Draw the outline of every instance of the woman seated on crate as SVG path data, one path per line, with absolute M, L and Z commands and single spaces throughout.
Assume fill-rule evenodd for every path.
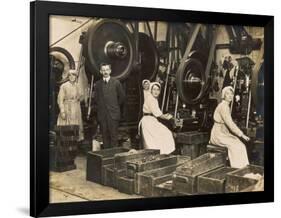
M 57 100 L 60 111 L 60 113 L 57 120 L 57 125 L 59 126 L 74 125 L 79 125 L 79 141 L 84 140 L 83 129 L 82 116 L 81 112 L 80 101 L 82 100 L 82 96 L 79 90 L 79 88 L 77 84 L 77 78 L 78 76 L 76 70 L 75 70 L 70 69 L 68 74 L 69 80 L 61 85 L 60 88 Z
M 249 137 L 244 134 L 237 126 L 232 119 L 231 115 L 230 106 L 231 101 L 233 100 L 234 92 L 233 88 L 230 85 L 222 89 L 222 101 L 215 110 L 214 115 L 214 123 L 213 127 L 211 131 L 210 143 L 227 148 L 231 167 L 236 168 L 240 168 L 244 167 L 249 164 L 246 147 L 239 138 L 245 139 L 244 140 L 249 142 Z
M 143 111 L 144 115 L 139 124 L 139 129 L 142 135 L 143 143 L 145 149 L 159 149 L 161 154 L 169 154 L 175 150 L 175 144 L 172 132 L 163 124 L 156 119 L 158 118 L 168 120 L 172 118 L 172 115 L 168 114 L 163 114 L 159 107 L 158 98 L 160 94 L 161 86 L 158 82 L 152 82 L 150 85 L 150 93 L 152 94 L 146 96 L 145 101 L 143 107 Z

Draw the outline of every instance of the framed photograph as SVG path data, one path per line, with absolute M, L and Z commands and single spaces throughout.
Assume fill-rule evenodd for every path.
M 237 14 L 161 9 L 97 5 L 88 4 L 36 1 L 30 3 L 30 38 L 31 100 L 30 111 L 31 117 L 30 154 L 30 216 L 53 216 L 176 208 L 268 202 L 274 201 L 273 79 L 274 75 L 273 16 Z

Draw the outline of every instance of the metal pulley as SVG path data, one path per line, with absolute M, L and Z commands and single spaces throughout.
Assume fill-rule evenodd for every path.
M 205 93 L 206 89 L 206 78 L 203 65 L 202 62 L 195 58 L 188 58 L 184 63 L 183 70 L 179 72 L 177 72 L 176 76 L 176 80 L 177 90 L 180 98 L 184 103 L 189 104 L 196 104 L 201 100 Z
M 111 64 L 112 71 L 111 76 L 116 78 L 120 80 L 124 80 L 130 73 L 133 67 L 134 61 L 135 47 L 133 41 L 132 35 L 129 31 L 125 24 L 120 21 L 116 20 L 105 19 L 101 19 L 91 25 L 86 33 L 82 43 L 83 45 L 83 54 L 86 60 L 85 67 L 88 74 L 90 73 L 95 75 L 95 79 L 100 77 L 100 63 L 107 63 Z
M 54 83 L 60 84 L 64 82 L 68 79 L 66 76 L 68 73 L 69 69 L 75 69 L 75 62 L 73 56 L 65 49 L 61 47 L 52 47 L 49 52 L 50 72 L 51 72 L 50 76 L 51 80 L 54 80 Z
M 139 58 L 141 75 L 141 79 L 147 79 L 152 81 L 155 77 L 157 72 L 158 72 L 159 60 L 159 56 L 154 42 L 153 39 L 146 34 L 141 32 L 138 34 L 139 44 Z

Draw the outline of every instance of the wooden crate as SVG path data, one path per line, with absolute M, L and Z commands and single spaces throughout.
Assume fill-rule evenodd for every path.
M 207 145 L 205 144 L 183 144 L 179 147 L 181 147 L 181 153 L 182 155 L 186 155 L 190 156 L 191 159 L 194 159 L 206 153 L 207 149 Z
M 154 155 L 138 159 L 127 161 L 127 177 L 130 178 L 134 178 L 135 174 L 136 173 L 151 170 L 165 167 L 166 166 L 173 165 L 177 164 L 177 156 L 173 155 L 160 154 L 158 155 Z
M 264 166 L 264 141 L 261 141 L 257 140 L 253 142 L 252 150 L 251 151 L 251 158 L 250 163 L 254 165 Z
M 70 170 L 76 169 L 76 166 L 74 162 L 75 158 L 77 154 L 78 145 L 79 131 L 79 126 L 75 125 L 70 125 L 66 126 L 55 126 L 54 132 L 50 133 L 52 135 L 49 135 L 50 141 L 50 170 L 58 172 L 62 172 Z
M 244 176 L 249 173 L 259 174 L 263 176 L 264 174 L 264 168 L 260 166 L 253 165 L 249 165 L 243 168 L 239 169 L 229 173 L 227 173 L 226 180 L 226 193 L 237 192 L 239 192 L 251 186 L 255 185 L 255 184 L 259 181 L 256 179 L 245 177 Z
M 135 193 L 141 195 L 150 197 L 153 196 L 153 192 L 154 186 L 155 186 L 162 183 L 172 179 L 172 174 L 176 169 L 177 165 L 171 165 L 173 166 L 169 166 L 158 169 L 156 169 L 135 174 Z
M 154 187 L 159 184 L 163 183 L 169 180 L 171 180 L 174 170 L 175 171 L 177 167 L 191 160 L 189 156 L 177 156 L 177 164 L 171 166 L 167 166 L 162 168 L 156 169 L 151 170 L 138 173 L 135 174 L 135 192 L 136 194 L 140 194 L 144 196 L 148 196 L 149 197 L 154 196 Z M 158 195 L 157 193 L 156 196 Z
M 88 151 L 87 158 L 86 179 L 90 181 L 95 182 L 100 184 L 104 184 L 103 179 L 104 178 L 103 173 L 104 173 L 103 166 L 114 164 L 114 155 L 118 153 L 121 153 L 126 152 L 130 149 L 119 147 L 115 147 L 117 148 L 104 149 L 99 151 L 91 152 L 93 151 L 89 152 Z
M 225 188 L 226 174 L 235 170 L 237 168 L 223 167 L 216 170 L 198 176 L 198 193 L 201 194 L 223 193 L 225 193 Z
M 79 126 L 77 125 L 67 125 L 65 126 L 55 126 L 54 130 L 55 130 L 57 137 L 59 137 L 60 141 L 78 141 L 79 137 Z
M 119 192 L 122 192 L 128 194 L 134 194 L 135 192 L 135 179 L 133 178 L 129 178 L 125 176 L 121 176 L 116 178 L 116 185 Z
M 52 171 L 59 172 L 63 172 L 71 170 L 76 169 L 76 166 L 74 161 L 76 156 L 77 150 L 77 143 L 75 142 L 70 142 L 66 144 L 64 143 L 60 143 L 59 145 L 55 146 L 50 146 L 50 170 Z
M 179 193 L 186 194 L 196 194 L 197 192 L 197 177 L 202 174 L 221 167 L 225 166 L 225 159 L 224 159 L 222 154 L 218 153 L 207 153 L 193 160 L 189 161 L 177 168 L 173 176 L 173 186 L 175 190 Z
M 118 178 L 126 175 L 126 173 L 125 169 L 116 169 L 113 164 L 112 164 L 102 167 L 104 168 L 104 172 L 103 183 L 105 186 L 109 186 L 113 188 L 117 188 L 117 180 Z
M 209 136 L 210 137 L 208 132 L 190 131 L 192 132 L 183 132 L 177 133 L 176 138 L 176 142 L 182 144 L 187 144 L 191 145 L 200 144 L 207 144 L 209 140 Z
M 224 159 L 222 154 L 218 153 L 207 153 L 197 158 L 187 162 L 179 167 L 176 172 L 177 174 L 188 175 L 197 175 L 205 173 L 216 168 L 225 166 L 225 159 Z
M 176 192 L 173 188 L 173 180 L 169 180 L 165 182 L 157 185 L 155 185 L 153 192 L 153 196 L 156 197 L 164 197 L 179 196 L 180 194 Z
M 160 150 L 150 149 L 145 149 L 141 150 L 137 150 L 134 152 L 127 152 L 119 153 L 114 156 L 114 165 L 116 169 L 122 169 L 127 167 L 126 162 L 131 160 L 145 158 L 143 157 L 147 157 L 150 155 L 155 155 L 160 154 Z

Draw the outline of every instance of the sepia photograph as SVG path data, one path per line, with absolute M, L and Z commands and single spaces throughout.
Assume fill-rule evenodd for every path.
M 264 60 L 265 56 L 264 42 L 265 36 L 264 27 L 256 26 L 213 24 L 186 22 L 173 22 L 158 20 L 136 20 L 101 17 L 49 15 L 49 93 L 49 203 L 56 203 L 148 198 L 162 198 L 178 196 L 205 195 L 264 191 L 264 106 L 264 75 L 271 72 L 265 72 Z

